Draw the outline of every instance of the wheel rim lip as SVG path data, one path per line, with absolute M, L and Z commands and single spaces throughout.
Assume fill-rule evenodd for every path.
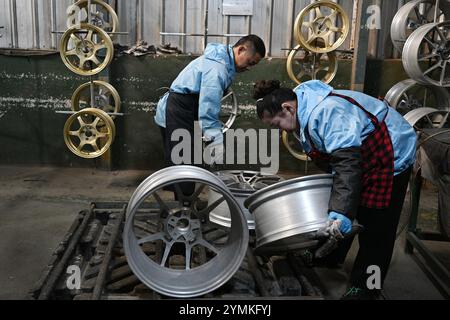
M 93 81 L 93 83 L 98 87 L 104 87 L 108 89 L 112 96 L 114 100 L 114 113 L 118 113 L 120 112 L 121 100 L 117 90 L 110 84 L 106 82 L 97 80 Z M 81 110 L 83 110 L 79 108 L 79 101 L 80 97 L 79 96 L 81 93 L 85 88 L 90 86 L 91 82 L 87 82 L 78 87 L 72 96 L 71 100 L 71 104 L 72 110 L 73 111 L 77 112 Z M 115 116 L 111 116 L 112 119 L 115 119 Z M 101 110 L 105 111 L 106 110 L 100 109 Z M 95 108 L 98 109 L 100 108 Z
M 113 58 L 113 44 L 111 39 L 107 33 L 102 29 L 98 27 L 85 23 L 81 23 L 80 27 L 74 26 L 68 29 L 63 35 L 61 39 L 60 51 L 60 55 L 66 67 L 76 74 L 84 76 L 89 76 L 94 75 L 99 73 L 108 66 L 111 62 Z M 68 58 L 65 54 L 69 39 L 73 33 L 78 30 L 92 30 L 101 35 L 101 40 L 105 41 L 105 45 L 107 53 L 103 61 L 100 65 L 93 69 L 89 70 L 83 70 L 79 67 L 75 67 L 68 59 Z
M 193 167 L 183 166 L 177 166 L 164 169 L 156 173 L 144 180 L 145 186 L 137 189 L 130 200 L 130 204 L 127 210 L 127 219 L 124 231 L 124 249 L 130 267 L 136 276 L 144 283 L 159 293 L 170 296 L 181 298 L 187 298 L 202 295 L 210 292 L 218 288 L 227 282 L 239 268 L 245 256 L 248 244 L 248 228 L 240 207 L 221 180 L 205 170 Z M 164 184 L 173 184 L 187 181 L 188 180 L 206 184 L 220 190 L 225 197 L 228 204 L 235 208 L 232 210 L 233 220 L 238 221 L 231 230 L 229 236 L 239 234 L 241 240 L 236 247 L 229 245 L 223 249 L 211 260 L 197 268 L 188 270 L 176 270 L 162 267 L 155 262 L 149 259 L 144 264 L 140 265 L 137 261 L 138 255 L 144 255 L 143 251 L 137 247 L 137 240 L 133 232 L 128 231 L 133 227 L 133 218 L 139 207 L 145 199 L 156 191 L 161 189 Z M 192 279 L 200 274 L 213 270 L 212 261 L 216 259 L 215 263 L 228 256 L 232 257 L 231 263 L 224 268 L 213 277 L 209 279 L 200 281 L 195 285 L 188 287 L 180 288 L 180 277 L 188 276 Z M 173 283 L 165 281 L 161 284 L 161 279 L 154 279 L 143 271 L 145 266 L 148 273 L 155 272 L 168 275 L 176 279 Z M 174 176 L 182 174 L 186 174 L 187 171 L 188 175 L 181 178 L 173 179 L 164 177 L 165 174 L 170 173 Z
M 450 87 L 450 81 L 447 77 L 446 83 L 442 84 L 438 81 L 424 74 L 418 60 L 418 57 L 420 53 L 420 49 L 424 38 L 432 29 L 443 26 L 447 26 L 450 27 L 450 21 L 439 23 L 432 23 L 424 25 L 415 30 L 407 40 L 403 49 L 403 53 L 402 62 L 405 70 L 410 77 L 417 82 L 424 85 L 433 85 L 437 86 Z M 440 57 L 438 61 L 443 61 Z
M 424 85 L 419 83 L 412 79 L 406 79 L 394 85 L 388 92 L 385 97 L 389 104 L 395 109 L 397 109 L 399 103 L 404 93 L 405 93 L 409 90 L 415 86 L 422 86 L 432 91 L 436 99 L 439 95 L 443 99 L 437 99 L 439 103 L 444 103 L 437 106 L 439 110 L 450 110 L 450 95 L 447 90 L 442 88 L 428 85 Z
M 80 157 L 87 159 L 92 159 L 97 158 L 103 155 L 111 146 L 114 140 L 115 134 L 115 127 L 114 123 L 108 115 L 108 114 L 103 111 L 99 109 L 93 108 L 86 108 L 70 116 L 66 122 L 64 128 L 64 140 L 67 146 L 71 152 Z M 87 114 L 98 117 L 105 122 L 108 128 L 108 132 L 110 136 L 104 146 L 100 150 L 96 152 L 86 153 L 78 150 L 69 136 L 68 132 L 71 131 L 70 128 L 73 123 L 73 121 L 83 114 Z
M 432 108 L 419 108 L 411 111 L 404 116 L 405 120 L 412 126 L 414 127 L 418 121 L 419 121 L 425 117 L 428 116 L 435 114 L 447 114 L 450 112 L 445 110 L 440 110 Z
M 345 41 L 348 36 L 349 32 L 349 25 L 350 21 L 348 16 L 344 10 L 337 4 L 333 2 L 324 1 L 320 2 L 313 3 L 304 8 L 299 14 L 295 22 L 294 28 L 295 32 L 295 37 L 298 43 L 303 47 L 312 52 L 319 53 L 325 53 L 333 51 L 340 47 Z M 340 37 L 328 48 L 317 48 L 310 45 L 307 40 L 305 40 L 302 34 L 302 23 L 307 13 L 316 7 L 320 7 L 322 6 L 331 8 L 339 12 L 341 17 L 342 17 L 343 23 L 344 32 L 342 32 Z
M 403 49 L 408 37 L 406 35 L 406 26 L 408 19 L 410 13 L 414 8 L 423 3 L 428 3 L 432 4 L 435 2 L 431 0 L 416 0 L 409 2 L 402 6 L 396 14 L 393 19 L 391 26 L 391 39 L 394 46 L 398 51 L 402 52 Z
M 306 185 L 301 187 L 308 187 L 310 182 L 313 186 L 315 181 L 321 180 L 328 181 L 333 179 L 333 174 L 321 174 L 317 175 L 296 178 L 294 179 L 286 180 L 268 187 L 253 194 L 245 201 L 244 206 L 252 212 L 258 208 L 261 204 L 271 200 L 275 197 L 289 194 L 295 191 L 293 187 L 297 184 L 304 184 Z
M 119 20 L 117 15 L 113 8 L 108 4 L 102 1 L 98 0 L 91 0 L 92 4 L 97 4 L 101 6 L 106 9 L 111 16 L 112 20 L 112 30 L 108 32 L 116 32 L 119 26 Z M 80 7 L 81 4 L 86 4 L 87 7 L 87 5 L 89 0 L 81 0 L 77 2 L 73 5 Z M 111 38 L 114 39 L 114 35 L 111 35 Z
M 299 212 L 289 212 L 281 210 L 279 219 L 281 220 L 272 225 L 268 213 L 272 211 L 270 207 L 274 205 L 269 203 L 282 197 L 287 197 L 291 195 L 295 195 L 300 192 L 305 192 L 317 189 L 332 189 L 333 175 L 329 174 L 323 174 L 287 180 L 257 192 L 248 198 L 245 202 L 245 206 L 255 217 L 256 243 L 258 249 L 264 248 L 269 249 L 273 246 L 277 246 L 281 243 L 288 243 L 294 241 L 300 237 L 304 237 L 304 234 L 318 230 L 321 227 L 326 223 L 327 219 L 326 212 L 323 217 L 317 215 L 323 213 L 318 212 L 312 215 L 313 219 L 309 221 L 299 216 Z M 299 198 L 295 197 L 293 199 L 283 198 L 283 201 L 295 201 L 298 205 Z
M 230 117 L 226 123 L 224 125 L 222 132 L 225 133 L 231 128 L 235 121 L 237 117 L 237 112 L 238 114 L 239 108 L 237 98 L 237 97 L 233 90 L 229 90 L 231 91 L 229 93 L 231 94 L 233 101 L 232 111 Z

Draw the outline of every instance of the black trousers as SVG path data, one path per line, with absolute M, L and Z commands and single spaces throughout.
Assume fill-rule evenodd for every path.
M 394 177 L 392 196 L 390 206 L 383 210 L 367 208 L 360 206 L 356 218 L 360 224 L 364 226 L 364 231 L 358 235 L 359 243 L 359 249 L 353 267 L 350 280 L 352 286 L 363 288 L 367 288 L 367 279 L 373 274 L 368 274 L 367 270 L 369 266 L 378 266 L 381 271 L 381 284 L 383 284 L 387 274 L 391 260 L 396 238 L 397 229 L 411 172 L 411 167 L 402 173 Z M 343 263 L 353 241 L 353 237 L 343 241 L 335 251 L 327 257 L 327 263 Z
M 191 94 L 180 94 L 171 92 L 168 97 L 166 109 L 166 128 L 160 127 L 162 137 L 164 145 L 164 157 L 166 167 L 177 165 L 180 165 L 174 163 L 172 157 L 172 151 L 176 145 L 180 143 L 179 141 L 172 141 L 172 134 L 178 129 L 183 129 L 190 133 L 191 141 L 191 147 L 190 151 L 191 155 L 189 163 L 182 163 L 186 165 L 194 165 L 194 134 L 195 122 L 198 121 L 199 95 Z M 195 183 L 181 183 L 180 186 L 184 195 L 191 195 L 195 190 Z M 174 191 L 172 187 L 167 189 Z M 177 200 L 177 195 L 174 196 Z

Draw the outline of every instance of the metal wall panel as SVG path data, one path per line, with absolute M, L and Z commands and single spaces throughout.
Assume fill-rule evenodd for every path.
M 0 29 L 0 47 L 9 48 L 13 46 L 12 31 L 11 16 L 10 1 L 8 0 L 0 0 L 0 27 L 4 27 Z
M 208 34 L 244 34 L 253 33 L 259 35 L 265 42 L 270 56 L 285 57 L 288 53 L 287 49 L 295 46 L 296 42 L 293 36 L 294 21 L 299 12 L 315 0 L 254 0 L 254 14 L 250 16 L 222 16 L 222 0 L 107 0 L 117 11 L 120 23 L 119 31 L 129 33 L 116 38 L 121 45 L 134 45 L 138 40 L 143 40 L 150 44 L 170 44 L 178 47 L 187 53 L 200 54 L 204 48 L 204 37 L 184 36 L 162 36 L 159 32 L 167 32 L 204 34 L 205 26 L 205 14 L 208 7 Z M 0 31 L 0 47 L 14 47 L 26 49 L 42 49 L 57 48 L 61 34 L 52 34 L 51 31 L 66 31 L 66 9 L 74 0 L 0 0 L 0 26 L 5 26 Z M 397 10 L 407 0 L 372 0 L 381 6 L 382 14 L 382 28 L 371 32 L 371 45 L 369 51 L 371 56 L 379 58 L 388 58 L 396 56 L 390 42 L 389 30 L 392 18 Z M 354 12 L 354 5 L 359 0 L 333 0 L 341 5 L 352 20 Z M 234 44 L 240 37 L 208 37 L 207 41 Z M 352 47 L 352 37 L 350 34 L 340 49 L 347 50 Z

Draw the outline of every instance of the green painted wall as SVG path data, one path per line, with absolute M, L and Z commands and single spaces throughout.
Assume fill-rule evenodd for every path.
M 69 115 L 56 113 L 56 111 L 69 111 L 71 97 L 76 88 L 90 79 L 75 75 L 66 68 L 58 55 L 39 57 L 13 57 L 0 55 L 0 164 L 46 165 L 88 167 L 100 167 L 101 160 L 89 160 L 81 159 L 71 153 L 64 144 L 63 135 L 63 126 Z M 163 165 L 160 133 L 153 120 L 154 110 L 159 97 L 165 92 L 159 88 L 170 86 L 176 75 L 194 58 L 190 56 L 161 56 L 157 57 L 148 55 L 143 57 L 120 56 L 115 58 L 109 69 L 110 82 L 118 91 L 122 100 L 122 111 L 126 116 L 116 118 L 117 135 L 112 150 L 112 164 L 114 169 L 160 169 Z M 254 105 L 251 95 L 253 83 L 256 79 L 280 79 L 285 86 L 294 87 L 295 85 L 287 76 L 284 59 L 269 59 L 263 61 L 250 72 L 238 75 L 233 87 L 238 96 L 240 106 Z M 375 96 L 383 95 L 397 82 L 407 78 L 400 61 L 369 61 L 366 84 L 368 93 Z M 332 84 L 336 89 L 349 88 L 351 61 L 340 61 L 338 74 Z M 245 111 L 236 121 L 235 128 L 263 128 L 253 111 Z M 303 165 L 288 154 L 280 143 L 281 155 L 281 171 L 303 171 Z

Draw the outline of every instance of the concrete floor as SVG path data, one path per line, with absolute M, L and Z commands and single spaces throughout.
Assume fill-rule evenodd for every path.
M 0 299 L 23 299 L 36 282 L 55 249 L 64 236 L 79 211 L 89 208 L 90 202 L 111 201 L 128 201 L 135 189 L 152 172 L 140 171 L 129 171 L 113 172 L 90 169 L 0 166 L 0 251 L 2 255 L 0 262 Z M 442 297 L 419 267 L 412 257 L 404 254 L 404 240 L 400 237 L 397 244 L 390 271 L 384 287 L 387 295 L 390 299 L 442 299 Z M 347 276 L 357 248 L 355 244 L 343 270 L 316 269 L 319 276 L 328 289 L 327 298 L 337 299 L 345 290 Z M 450 249 L 448 243 L 439 247 L 439 254 L 444 257 L 450 257 Z

